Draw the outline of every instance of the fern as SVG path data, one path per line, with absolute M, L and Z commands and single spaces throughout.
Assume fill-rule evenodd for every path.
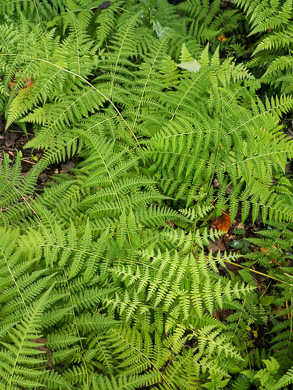
M 274 384 L 274 389 L 280 389 L 284 387 L 285 386 L 287 386 L 292 383 L 292 368 L 288 373 L 283 376 L 276 384 L 275 386 Z
M 290 385 L 292 368 L 291 317 L 292 273 L 288 264 L 292 230 L 292 181 L 284 168 L 293 155 L 292 140 L 285 135 L 280 122 L 292 109 L 293 101 L 290 95 L 273 96 L 263 101 L 256 96 L 263 82 L 276 71 L 275 85 L 282 82 L 283 91 L 290 91 L 290 62 L 286 51 L 290 44 L 290 2 L 233 2 L 244 9 L 244 15 L 236 9 L 224 10 L 219 0 L 186 1 L 175 7 L 164 0 L 102 2 L 93 3 L 87 0 L 0 3 L 1 65 L 0 109 L 6 120 L 6 131 L 16 121 L 31 128 L 35 136 L 25 147 L 45 149 L 43 155 L 26 176 L 21 176 L 21 154 L 16 153 L 13 162 L 3 153 L 0 165 L 0 280 L 1 388 L 96 389 L 134 389 L 145 387 L 162 389 L 247 388 L 252 384 L 280 388 Z M 208 228 L 207 221 L 229 207 L 231 220 L 240 213 L 243 222 L 249 219 L 274 227 L 248 240 L 266 251 L 247 254 L 246 265 L 239 255 L 206 250 L 216 240 L 222 240 L 223 233 Z M 245 16 L 249 16 L 253 34 L 265 34 L 268 27 L 275 29 L 271 37 L 264 37 L 255 50 L 255 64 L 269 64 L 268 70 L 260 80 L 243 64 L 228 56 L 224 60 L 216 35 L 233 32 Z M 70 173 L 53 176 L 53 182 L 42 191 L 35 192 L 38 176 L 50 165 L 73 159 L 77 163 Z M 256 288 L 254 261 L 266 270 L 268 296 Z M 258 330 L 271 334 L 268 345 L 259 347 Z M 273 58 L 277 51 L 285 51 L 274 63 L 261 54 L 267 51 Z M 232 264 L 243 269 L 234 275 L 226 264 Z M 280 264 L 271 262 L 277 253 Z
M 292 28 L 290 21 L 292 14 L 292 0 L 282 1 L 264 1 L 260 3 L 256 1 L 235 0 L 234 3 L 243 8 L 245 12 L 250 19 L 251 30 L 250 35 L 257 34 L 259 38 L 253 54 L 254 58 L 250 61 L 251 67 L 263 67 L 266 69 L 262 78 L 265 83 L 273 83 L 277 86 L 281 85 L 282 92 L 287 92 L 290 84 L 286 82 L 292 72 L 292 63 L 290 57 L 290 53 L 292 45 Z

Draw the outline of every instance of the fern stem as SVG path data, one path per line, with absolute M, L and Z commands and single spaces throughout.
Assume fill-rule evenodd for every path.
M 15 279 L 12 271 L 9 265 L 8 260 L 5 255 L 5 254 L 2 249 L 3 248 L 0 248 L 2 255 L 6 263 L 7 268 L 15 285 L 18 292 L 21 298 L 27 314 L 28 316 L 29 314 L 25 301 L 17 283 Z
M 257 271 L 250 268 L 233 262 L 223 259 L 224 262 L 238 267 L 241 268 L 249 270 L 251 272 L 253 272 L 261 275 L 266 277 L 277 281 L 283 284 L 285 284 L 289 283 L 282 280 L 268 274 L 262 273 L 264 272 Z M 289 284 L 289 285 L 293 287 L 293 284 Z M 216 257 L 212 257 L 215 259 L 216 259 Z

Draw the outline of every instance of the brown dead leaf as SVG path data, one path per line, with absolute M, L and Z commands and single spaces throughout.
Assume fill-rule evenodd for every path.
M 46 173 L 41 173 L 39 176 L 39 180 L 42 182 L 46 182 L 49 177 Z
M 217 321 L 221 321 L 219 312 L 214 308 L 213 316 L 217 319 L 219 320 Z
M 40 338 L 36 339 L 33 339 L 29 341 L 40 344 L 44 344 L 43 345 L 37 346 L 36 349 L 37 350 L 45 352 L 48 356 L 48 360 L 46 362 L 47 365 L 50 369 L 51 370 L 53 369 L 52 358 L 52 353 L 49 349 L 45 347 L 46 339 L 44 338 Z
M 25 83 L 25 87 L 29 87 L 33 86 L 34 83 L 32 78 L 30 77 L 28 81 Z
M 209 240 L 209 245 L 208 250 L 212 250 L 215 253 L 219 251 L 226 251 L 226 247 L 221 237 L 220 239 L 213 241 Z
M 220 183 L 218 179 L 216 177 L 214 180 L 214 188 L 215 188 L 219 189 L 220 187 Z
M 225 36 L 221 35 L 217 35 L 217 39 L 222 42 L 228 41 L 227 40 L 227 38 Z
M 214 230 L 219 230 L 224 232 L 227 233 L 231 225 L 231 222 L 229 209 L 228 209 L 224 211 L 223 210 L 221 215 L 211 223 L 211 228 Z
M 33 89 L 33 86 L 34 82 L 32 78 L 31 77 L 26 81 L 23 79 L 20 80 L 24 83 L 25 83 L 24 87 L 20 89 L 24 89 L 28 87 L 32 87 Z M 14 81 L 15 79 L 15 75 L 13 75 L 10 82 L 9 82 L 8 86 L 9 90 L 12 90 L 15 84 L 18 84 Z
M 14 146 L 16 139 L 19 137 L 18 134 L 11 132 L 7 132 L 5 138 L 5 145 L 6 147 L 10 147 Z
M 272 309 L 275 315 L 279 315 L 281 312 L 285 310 L 285 307 L 276 306 Z M 279 316 L 280 319 L 286 320 L 287 318 L 286 314 L 282 316 Z
M 169 227 L 173 227 L 174 225 L 172 221 L 171 220 L 167 220 L 165 221 L 166 223 Z
M 268 248 L 261 247 L 260 250 L 261 251 L 265 253 L 267 255 L 269 255 L 273 253 L 277 250 L 277 248 L 274 244 L 272 247 Z

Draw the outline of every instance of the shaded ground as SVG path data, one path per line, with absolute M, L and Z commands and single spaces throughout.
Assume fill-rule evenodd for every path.
M 21 153 L 21 158 L 22 176 L 25 176 L 27 173 L 37 162 L 45 152 L 45 150 L 34 150 L 31 148 L 25 149 L 24 146 L 28 142 L 35 136 L 29 129 L 26 136 L 23 130 L 18 126 L 14 124 L 5 132 L 5 121 L 0 117 L 0 161 L 4 152 L 9 158 L 12 164 L 16 157 L 17 151 Z M 36 189 L 37 191 L 43 189 L 46 183 L 53 182 L 51 176 L 60 173 L 68 173 L 76 165 L 71 160 L 63 164 L 53 164 L 47 167 L 41 175 L 39 176 Z

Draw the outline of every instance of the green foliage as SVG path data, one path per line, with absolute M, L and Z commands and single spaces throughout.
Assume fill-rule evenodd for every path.
M 0 2 L 1 53 L 0 107 L 7 129 L 16 122 L 33 129 L 34 137 L 25 147 L 44 150 L 44 154 L 26 176 L 22 175 L 20 153 L 12 161 L 3 153 L 0 166 L 0 372 L 0 388 L 95 389 L 136 389 L 142 387 L 165 389 L 248 389 L 252 384 L 261 389 L 281 388 L 292 384 L 292 273 L 288 263 L 292 237 L 292 183 L 284 168 L 293 155 L 292 140 L 286 136 L 280 122 L 293 108 L 291 95 L 271 96 L 263 102 L 257 93 L 269 72 L 260 79 L 232 57 L 222 58 L 217 35 L 232 33 L 245 16 L 237 9 L 223 9 L 219 0 L 190 0 L 174 6 L 163 0 L 93 2 L 85 0 Z M 244 223 L 248 218 L 273 227 L 258 232 L 259 238 L 245 238 L 247 242 L 266 250 L 248 254 L 244 269 L 236 274 L 228 271 L 227 264 L 239 264 L 239 256 L 232 253 L 217 254 L 206 249 L 223 234 L 207 229 L 206 222 L 214 212 L 218 215 L 228 207 L 232 221 L 239 212 Z M 289 45 L 279 43 L 289 22 L 290 2 L 273 1 L 270 7 L 256 6 L 256 2 L 234 1 L 251 20 L 252 34 L 262 34 L 272 25 L 275 38 L 269 42 L 264 39 L 255 50 L 260 66 L 264 65 L 262 52 L 284 50 Z M 36 191 L 37 179 L 46 168 L 74 158 L 76 164 L 69 174 L 54 175 L 54 181 L 42 191 Z M 263 295 L 249 269 L 255 263 L 261 264 L 274 284 L 270 293 Z M 258 338 L 258 327 L 269 333 L 269 345 L 263 346 Z M 271 262 L 277 251 L 279 263 Z
M 262 72 L 262 81 L 266 83 L 273 83 L 276 87 L 280 87 L 280 91 L 287 94 L 292 92 L 292 61 L 291 57 L 292 45 L 292 32 L 293 34 L 291 19 L 292 19 L 293 5 L 292 0 L 284 0 L 264 1 L 260 2 L 255 0 L 250 1 L 244 0 L 234 0 L 235 4 L 243 8 L 245 13 L 249 19 L 250 25 L 250 35 L 255 35 L 257 38 L 253 54 L 253 58 L 250 62 L 250 66 L 258 68 L 258 72 Z

